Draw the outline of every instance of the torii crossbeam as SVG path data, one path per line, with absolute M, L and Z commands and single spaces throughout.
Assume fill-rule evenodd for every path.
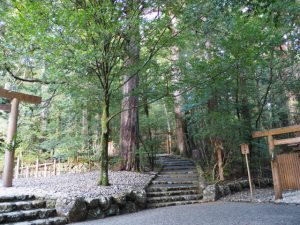
M 11 144 L 16 134 L 17 128 L 19 102 L 25 102 L 35 104 L 40 104 L 42 99 L 41 97 L 30 95 L 25 94 L 17 92 L 10 91 L 2 88 L 0 88 L 0 97 L 8 99 L 12 102 L 9 104 L 0 105 L 0 110 L 4 110 L 10 112 L 8 127 L 7 138 L 6 143 Z M 14 162 L 14 149 L 12 150 L 6 149 L 5 151 L 4 172 L 3 170 L 2 185 L 4 187 L 11 187 L 12 185 L 13 176 Z

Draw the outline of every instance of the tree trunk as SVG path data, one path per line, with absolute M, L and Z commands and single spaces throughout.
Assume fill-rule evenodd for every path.
M 121 164 L 121 170 L 134 171 L 138 166 L 138 159 L 137 155 L 138 143 L 138 129 L 139 125 L 138 120 L 138 97 L 134 95 L 134 90 L 137 89 L 139 81 L 138 80 L 138 68 L 140 49 L 140 39 L 139 26 L 135 24 L 132 26 L 128 26 L 126 31 L 125 38 L 125 51 L 126 55 L 125 62 L 125 70 L 123 90 L 123 94 L 121 120 L 120 147 L 121 155 L 122 159 Z M 128 1 L 125 10 L 126 16 L 131 19 L 133 17 L 137 17 L 136 20 L 140 20 L 134 13 L 135 3 Z
M 138 102 L 138 98 L 135 96 L 129 96 L 132 92 L 137 86 L 138 80 L 138 76 L 134 75 L 124 86 L 123 91 L 122 110 L 125 110 L 121 114 L 121 130 L 120 145 L 122 160 L 121 166 L 121 170 L 131 171 L 135 170 L 136 162 L 136 151 L 138 147 L 138 107 L 137 109 Z M 129 80 L 129 76 L 125 76 L 125 80 Z
M 100 151 L 100 178 L 98 184 L 99 185 L 109 186 L 108 175 L 108 152 L 109 132 L 109 101 L 107 97 L 105 97 L 102 103 L 102 111 L 101 122 Z
M 222 181 L 224 181 L 224 177 L 223 162 L 222 151 L 223 153 L 223 146 L 221 141 L 216 139 L 212 141 L 215 143 L 213 143 L 215 150 L 215 152 L 217 160 L 219 175 L 219 179 Z
M 219 178 L 222 182 L 224 180 L 223 161 L 223 144 L 219 137 L 217 136 L 213 136 L 211 139 L 211 143 L 214 150 L 215 157 L 216 163 L 217 161 Z M 209 99 L 208 104 L 208 113 L 212 113 L 218 110 L 218 95 L 216 90 L 213 90 L 213 96 Z M 212 126 L 214 122 L 211 118 L 210 123 Z
M 170 122 L 168 116 L 168 114 L 165 102 L 164 103 L 164 110 L 166 117 L 167 124 L 168 134 L 167 138 L 168 154 L 171 154 L 172 152 L 172 142 L 171 127 Z
M 88 111 L 87 109 L 83 109 L 82 112 L 82 133 L 83 141 L 82 150 L 85 151 L 85 150 L 89 151 L 88 147 L 89 143 L 89 139 L 88 135 L 89 131 L 88 126 Z
M 177 145 L 179 152 L 181 156 L 186 157 L 188 156 L 187 143 L 186 132 L 185 134 L 186 128 L 186 124 L 184 118 L 184 114 L 182 111 L 182 106 L 183 100 L 181 96 L 176 96 L 177 92 L 177 91 L 174 92 L 175 98 L 174 96 L 175 110 L 175 115 L 176 129 Z
M 175 111 L 176 133 L 177 143 L 177 147 L 181 156 L 185 157 L 188 156 L 187 140 L 185 132 L 187 130 L 186 128 L 186 124 L 184 118 L 184 114 L 182 110 L 182 106 L 184 101 L 183 98 L 178 90 L 175 90 L 173 94 Z M 172 54 L 171 58 L 172 62 L 172 72 L 173 78 L 172 80 L 175 85 L 179 82 L 180 73 L 181 73 L 180 69 L 177 65 L 179 58 L 179 50 L 178 46 L 174 45 L 171 49 Z M 177 27 L 177 22 L 178 24 L 177 18 L 172 14 L 174 13 L 170 12 L 170 16 L 172 17 L 171 24 L 171 29 L 173 36 L 177 35 L 178 32 Z
M 239 74 L 240 86 L 239 90 L 240 92 L 241 104 L 240 113 L 243 125 L 243 134 L 242 139 L 245 141 L 243 142 L 249 143 L 251 139 L 251 130 L 252 132 L 251 125 L 251 114 L 249 106 L 247 87 L 245 75 L 241 74 L 240 76 Z

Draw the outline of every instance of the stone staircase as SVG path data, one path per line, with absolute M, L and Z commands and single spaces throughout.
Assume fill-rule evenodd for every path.
M 58 217 L 55 209 L 50 209 L 46 208 L 46 201 L 40 200 L 36 200 L 34 195 L 21 195 L 19 196 L 0 196 L 0 224 L 5 224 L 28 225 L 45 225 L 43 224 L 57 225 L 66 224 L 68 220 L 64 217 Z
M 153 180 L 151 185 L 147 189 L 147 208 L 155 208 L 169 206 L 190 204 L 197 203 L 201 202 L 202 196 L 199 185 L 199 179 L 196 167 L 193 162 L 187 159 L 183 159 L 172 156 L 164 156 L 160 159 L 162 162 L 162 169 L 157 178 Z

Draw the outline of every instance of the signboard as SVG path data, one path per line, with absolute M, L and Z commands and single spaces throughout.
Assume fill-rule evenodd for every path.
M 243 155 L 248 154 L 249 154 L 249 145 L 247 144 L 241 144 L 241 152 Z

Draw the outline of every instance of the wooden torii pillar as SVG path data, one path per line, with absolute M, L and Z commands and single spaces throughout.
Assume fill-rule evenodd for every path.
M 7 144 L 11 144 L 16 134 L 17 130 L 18 112 L 19 101 L 35 104 L 40 104 L 42 99 L 39 97 L 25 94 L 11 91 L 1 88 L 0 89 L 0 97 L 8 99 L 11 101 L 10 104 L 2 105 L 0 105 L 0 110 L 4 110 L 10 112 L 9 121 L 8 125 L 7 140 L 6 139 Z M 12 187 L 13 174 L 14 164 L 14 150 L 12 150 L 6 149 L 5 151 L 4 172 L 3 170 L 2 185 L 4 187 Z
M 291 126 L 273 129 L 261 131 L 257 131 L 252 133 L 252 138 L 267 137 L 268 139 L 268 145 L 269 153 L 271 156 L 271 165 L 273 181 L 275 195 L 275 199 L 281 199 L 282 197 L 282 189 L 280 180 L 280 176 L 279 172 L 277 159 L 275 153 L 274 154 L 275 147 L 276 145 L 280 145 L 291 144 L 300 143 L 300 137 L 299 137 L 284 139 L 277 140 L 272 137 L 275 135 L 277 135 L 289 133 L 300 132 L 300 125 L 293 125 L 295 126 Z

